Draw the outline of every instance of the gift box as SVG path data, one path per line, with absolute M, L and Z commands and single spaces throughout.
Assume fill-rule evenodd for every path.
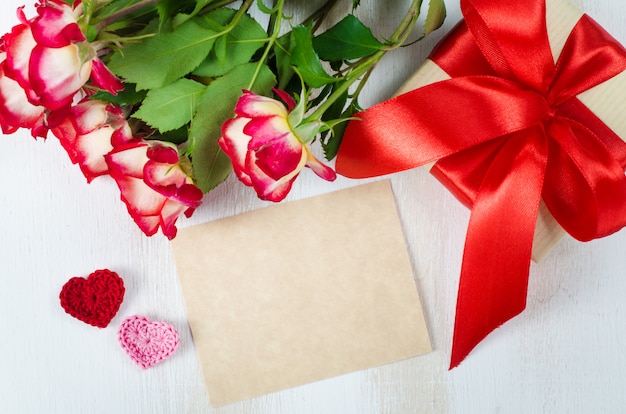
M 451 367 L 458 365 L 483 338 L 502 324 L 525 309 L 530 259 L 542 260 L 565 233 L 583 242 L 619 231 L 626 224 L 626 143 L 626 122 L 621 112 L 626 108 L 626 51 L 604 29 L 566 0 L 534 0 L 526 2 L 504 2 L 492 0 L 460 1 L 464 19 L 438 44 L 424 64 L 391 99 L 359 113 L 348 127 L 336 161 L 337 172 L 348 177 L 372 177 L 425 165 L 463 203 L 471 209 L 458 294 Z
M 626 139 L 626 119 L 623 115 L 626 107 L 626 71 L 594 87 L 579 94 L 578 99 L 584 104 L 622 139 Z M 582 11 L 567 0 L 546 0 L 546 22 L 550 46 L 553 56 L 558 57 L 562 50 L 570 33 L 583 15 Z M 542 201 L 539 211 L 533 240 L 532 259 L 536 262 L 542 261 L 567 233 L 556 221 Z M 401 86 L 395 95 L 400 95 L 415 89 L 440 81 L 449 79 L 450 75 L 429 57 L 416 72 Z M 463 197 L 453 182 L 442 180 L 447 187 L 464 203 Z M 432 168 L 433 164 L 427 167 Z

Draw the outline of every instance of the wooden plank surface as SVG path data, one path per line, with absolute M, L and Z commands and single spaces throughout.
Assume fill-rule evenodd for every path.
M 1 413 L 257 413 L 311 414 L 497 413 L 620 413 L 626 405 L 626 352 L 626 309 L 623 298 L 626 293 L 626 231 L 585 244 L 566 238 L 542 264 L 532 264 L 527 310 L 487 338 L 458 369 L 448 371 L 458 277 L 469 212 L 423 169 L 394 174 L 391 179 L 435 351 L 427 355 L 218 408 L 210 407 L 195 351 L 168 241 L 163 236 L 143 237 L 127 214 L 112 180 L 99 179 L 88 185 L 77 167 L 71 164 L 56 138 L 36 142 L 25 132 L 0 137 L 0 211 L 2 215 L 0 246 L 0 325 L 1 329 L 0 404 Z M 60 288 L 71 276 L 83 276 L 104 267 L 117 271 L 126 280 L 126 299 L 109 328 L 91 328 L 65 315 L 57 302 Z M 137 368 L 117 345 L 116 328 L 124 317 L 137 314 L 165 321 L 178 327 L 182 345 L 172 359 L 146 371 Z M 419 65 L 434 45 L 460 18 L 458 1 L 446 0 L 450 14 L 444 28 L 423 43 L 390 53 L 381 63 L 365 92 L 364 107 L 389 97 Z M 231 179 L 206 197 L 204 205 L 182 227 L 266 206 L 248 189 Z M 619 0 L 577 0 L 577 4 L 622 42 L 626 42 L 626 4 Z M 380 1 L 362 0 L 361 16 L 381 32 L 389 34 L 409 2 L 404 0 Z M 328 184 L 305 170 L 288 198 L 293 200 L 361 183 L 343 178 Z M 3 0 L 0 22 L 4 33 L 17 22 L 14 12 L 23 0 Z

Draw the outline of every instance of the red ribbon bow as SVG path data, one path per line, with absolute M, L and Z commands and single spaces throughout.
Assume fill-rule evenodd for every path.
M 613 77 L 626 69 L 626 50 L 589 17 L 583 16 L 572 31 L 556 64 L 549 45 L 545 1 L 460 0 L 464 19 L 433 52 L 430 58 L 453 78 L 417 89 L 377 105 L 357 115 L 361 120 L 349 123 L 337 158 L 336 169 L 342 175 L 358 178 L 387 174 L 438 161 L 431 171 L 472 209 L 466 240 L 458 294 L 451 362 L 451 368 L 457 366 L 481 340 L 503 323 L 522 312 L 525 307 L 533 237 L 541 198 L 560 225 L 577 240 L 585 241 L 615 233 L 626 225 L 626 144 L 577 99 L 577 95 Z

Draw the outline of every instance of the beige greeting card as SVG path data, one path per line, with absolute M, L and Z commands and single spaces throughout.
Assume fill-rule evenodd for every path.
M 428 352 L 431 346 L 389 181 L 380 181 L 324 195 L 282 204 L 180 230 L 172 245 L 193 336 L 212 405 L 222 405 L 343 374 L 400 360 Z

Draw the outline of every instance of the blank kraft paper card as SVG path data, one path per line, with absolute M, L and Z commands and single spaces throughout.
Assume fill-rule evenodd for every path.
M 211 404 L 221 405 L 400 360 L 428 352 L 431 346 L 389 181 L 380 181 L 315 197 L 277 205 L 180 230 L 172 245 L 195 345 L 202 368 Z

